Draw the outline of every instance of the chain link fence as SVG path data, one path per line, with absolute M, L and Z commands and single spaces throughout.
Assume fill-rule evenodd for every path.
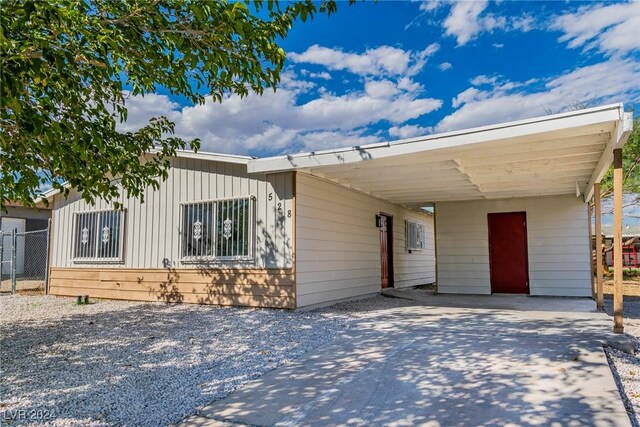
M 43 230 L 23 232 L 11 231 L 0 232 L 0 248 L 1 270 L 0 293 L 46 293 L 46 288 L 48 269 L 49 241 L 49 227 Z

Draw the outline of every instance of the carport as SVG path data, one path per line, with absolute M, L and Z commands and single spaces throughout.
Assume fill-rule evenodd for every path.
M 622 264 L 621 259 L 622 213 L 622 149 L 632 128 L 632 114 L 624 112 L 622 103 L 500 124 L 385 143 L 252 160 L 247 167 L 250 173 L 272 173 L 290 171 L 317 176 L 382 199 L 414 208 L 435 206 L 437 281 L 437 292 L 467 294 L 518 293 L 545 296 L 592 296 L 591 232 L 588 203 L 594 197 L 596 230 L 601 230 L 600 182 L 613 161 L 614 167 L 614 330 L 622 333 Z M 595 292 L 598 309 L 603 307 L 601 251 L 596 251 L 598 257 Z M 600 247 L 601 233 L 596 232 L 596 247 Z

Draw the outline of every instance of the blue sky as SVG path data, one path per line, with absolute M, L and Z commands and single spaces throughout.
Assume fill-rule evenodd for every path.
M 233 95 L 219 104 L 209 100 L 203 105 L 193 106 L 161 93 L 132 98 L 128 101 L 129 121 L 120 127 L 124 130 L 136 129 L 152 117 L 163 113 L 176 122 L 176 131 L 180 136 L 202 138 L 202 150 L 260 156 L 325 149 L 405 138 L 561 112 L 578 103 L 599 104 L 622 101 L 629 107 L 640 104 L 640 2 L 585 2 L 463 1 L 394 2 L 360 3 L 350 6 L 340 2 L 338 12 L 330 17 L 320 16 L 305 23 L 297 23 L 282 45 L 289 56 L 278 92 L 241 99 Z

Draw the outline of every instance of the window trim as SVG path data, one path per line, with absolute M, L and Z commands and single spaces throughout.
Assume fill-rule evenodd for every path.
M 407 219 L 405 222 L 405 244 L 406 250 L 411 251 L 423 251 L 425 248 L 426 229 L 424 223 L 412 220 Z M 411 247 L 410 228 L 410 224 L 414 224 L 418 228 L 422 228 L 422 247 Z
M 124 249 L 125 237 L 124 237 L 127 209 L 112 209 L 106 208 L 103 209 L 79 211 L 73 212 L 72 231 L 71 260 L 75 263 L 102 263 L 106 264 L 111 263 L 124 263 Z M 104 212 L 119 212 L 120 214 L 119 240 L 118 251 L 119 255 L 116 257 L 76 257 L 76 247 L 77 243 L 76 232 L 76 228 L 78 225 L 78 216 L 85 214 L 90 214 L 95 213 L 100 214 Z M 99 228 L 99 219 L 96 222 L 96 236 L 100 235 L 98 228 Z M 101 239 L 96 239 L 95 253 L 98 254 L 98 245 Z
M 222 262 L 234 261 L 241 262 L 254 262 L 256 254 L 255 246 L 257 238 L 256 234 L 257 226 L 255 222 L 256 214 L 256 197 L 252 195 L 243 195 L 234 197 L 185 201 L 179 203 L 179 240 L 180 244 L 179 249 L 179 259 L 181 263 Z M 245 256 L 217 256 L 216 251 L 218 240 L 217 224 L 218 216 L 218 211 L 217 207 L 219 202 L 223 202 L 249 199 L 248 237 L 249 239 L 248 250 L 249 254 Z M 191 205 L 202 205 L 200 204 L 213 203 L 215 207 L 214 212 L 214 231 L 212 241 L 213 250 L 212 255 L 198 256 L 184 256 L 184 233 L 185 207 Z

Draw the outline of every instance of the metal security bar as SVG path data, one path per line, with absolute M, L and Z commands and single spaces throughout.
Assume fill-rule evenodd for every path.
M 216 257 L 223 259 L 240 259 L 250 257 L 250 245 L 249 232 L 251 212 L 250 207 L 250 199 L 233 199 L 221 201 L 218 204 L 217 239 Z
M 182 254 L 184 259 L 212 258 L 214 253 L 215 208 L 216 202 L 212 201 L 191 203 L 182 205 L 183 225 Z
M 124 216 L 125 212 L 120 210 L 105 210 L 103 211 L 80 212 L 74 213 L 74 244 L 73 255 L 74 261 L 122 261 L 123 248 Z
M 19 232 L 15 229 L 9 232 L 0 232 L 0 292 L 23 293 L 27 292 L 46 293 L 46 287 L 48 275 L 49 241 L 49 227 L 43 230 L 23 232 Z
M 253 239 L 254 231 L 253 197 L 248 197 L 187 203 L 182 204 L 182 259 L 186 261 L 193 260 L 234 260 L 251 259 L 253 255 Z

